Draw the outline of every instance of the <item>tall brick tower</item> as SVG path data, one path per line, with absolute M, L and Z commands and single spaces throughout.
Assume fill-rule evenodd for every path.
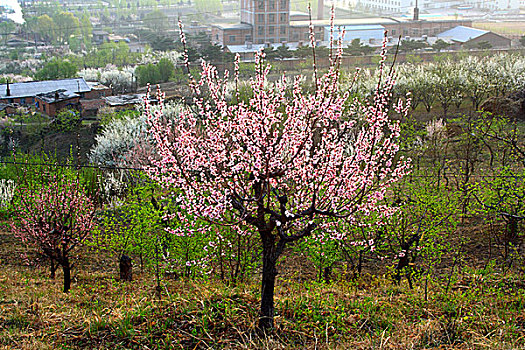
M 241 0 L 241 23 L 249 24 L 253 27 L 252 37 L 253 43 L 257 44 L 287 42 L 289 39 L 289 24 L 290 0 Z

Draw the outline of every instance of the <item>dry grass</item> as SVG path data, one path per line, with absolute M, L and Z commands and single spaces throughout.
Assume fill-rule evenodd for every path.
M 115 281 L 112 270 L 97 272 L 92 268 L 98 265 L 86 265 L 78 269 L 71 293 L 60 293 L 60 274 L 54 282 L 48 278 L 46 269 L 18 265 L 15 255 L 10 260 L 3 259 L 0 269 L 0 349 L 7 349 L 213 349 L 488 349 L 525 349 L 525 294 L 521 279 L 511 275 L 505 276 L 491 270 L 464 271 L 447 294 L 442 290 L 443 280 L 431 280 L 426 302 L 422 282 L 413 289 L 395 285 L 387 278 L 366 276 L 356 282 L 341 281 L 328 285 L 308 281 L 300 282 L 291 274 L 284 274 L 278 283 L 276 329 L 273 336 L 261 340 L 253 331 L 257 321 L 258 285 L 256 281 L 236 286 L 227 286 L 217 281 L 165 281 L 161 300 L 156 296 L 152 275 L 138 274 L 133 284 Z

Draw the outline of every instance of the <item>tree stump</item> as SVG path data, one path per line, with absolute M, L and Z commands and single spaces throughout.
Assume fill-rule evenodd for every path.
M 126 255 L 122 255 L 120 259 L 120 280 L 123 281 L 132 281 L 132 259 Z

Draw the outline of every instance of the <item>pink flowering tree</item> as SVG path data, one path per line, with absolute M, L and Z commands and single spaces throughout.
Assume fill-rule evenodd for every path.
M 59 179 L 55 178 L 41 186 L 22 186 L 17 188 L 20 205 L 17 212 L 16 218 L 12 224 L 12 230 L 15 236 L 21 239 L 23 243 L 35 247 L 51 261 L 52 278 L 54 275 L 55 264 L 62 267 L 64 278 L 63 292 L 68 293 L 71 283 L 71 260 L 76 249 L 85 241 L 94 225 L 95 204 L 86 195 L 80 183 L 69 178 Z
M 193 108 L 184 109 L 175 120 L 167 120 L 162 113 L 162 94 L 160 98 L 161 107 L 153 111 L 147 103 L 145 109 L 151 138 L 157 153 L 149 159 L 152 165 L 150 175 L 166 187 L 175 189 L 182 212 L 174 214 L 183 227 L 171 230 L 172 234 L 184 234 L 184 225 L 191 231 L 192 224 L 182 215 L 184 211 L 213 224 L 230 225 L 254 229 L 259 234 L 262 247 L 262 280 L 259 329 L 265 331 L 273 328 L 275 286 L 278 260 L 287 247 L 319 231 L 332 239 L 342 239 L 345 234 L 337 229 L 342 221 L 352 222 L 355 216 L 375 212 L 379 218 L 393 212 L 383 201 L 390 185 L 408 172 L 409 162 L 398 154 L 399 125 L 389 120 L 389 107 L 402 114 L 408 113 L 408 106 L 401 101 L 391 101 L 395 77 L 392 69 L 385 73 L 385 49 L 379 67 L 380 78 L 375 94 L 365 101 L 350 100 L 349 94 L 339 90 L 339 67 L 342 51 L 340 47 L 330 53 L 331 65 L 327 73 L 319 75 L 314 64 L 313 93 L 302 90 L 299 78 L 290 80 L 284 74 L 275 84 L 269 81 L 270 66 L 264 63 L 264 53 L 256 55 L 256 72 L 250 83 L 253 95 L 247 103 L 243 101 L 237 88 L 230 99 L 227 89 L 228 73 L 222 78 L 213 66 L 203 62 L 200 80 L 190 79 L 190 85 L 195 95 Z M 234 86 L 238 85 L 238 56 L 235 61 Z

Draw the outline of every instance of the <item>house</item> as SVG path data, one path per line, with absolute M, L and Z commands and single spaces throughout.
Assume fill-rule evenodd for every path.
M 109 33 L 105 31 L 99 30 L 93 30 L 92 34 L 93 36 L 93 42 L 98 45 L 102 44 L 109 41 Z
M 385 28 L 384 26 L 378 24 L 374 25 L 368 24 L 363 24 L 361 25 L 353 25 L 339 26 L 334 29 L 333 37 L 337 42 L 344 31 L 343 43 L 348 43 L 355 39 L 360 39 L 363 43 L 368 44 L 374 44 L 381 45 L 384 38 Z M 324 41 L 329 43 L 330 37 L 330 26 L 326 26 L 328 27 L 324 27 Z
M 83 78 L 73 78 L 67 79 L 41 81 L 37 81 L 14 83 L 0 84 L 0 103 L 17 103 L 30 106 L 35 104 L 37 95 L 59 90 L 62 89 L 76 93 L 83 98 L 85 93 L 89 93 L 92 89 L 88 85 Z
M 87 92 L 86 91 L 82 97 L 87 100 L 96 99 L 100 99 L 104 97 L 111 96 L 112 94 L 112 90 L 111 88 L 97 82 L 86 82 L 88 86 L 89 86 L 91 90 Z
M 99 109 L 106 105 L 104 98 L 100 98 L 98 99 L 88 99 L 90 100 L 82 99 L 80 101 L 80 108 L 82 117 L 86 119 L 91 119 L 88 117 L 94 117 L 98 114 Z
M 2 114 L 3 113 L 8 116 L 14 114 L 17 108 L 19 107 L 18 104 L 10 104 L 0 103 L 0 118 L 3 117 Z
M 104 104 L 103 98 L 112 95 L 112 89 L 97 82 L 87 82 L 82 78 L 74 78 L 72 79 L 66 79 L 47 81 L 36 81 L 20 83 L 14 83 L 0 84 L 0 103 L 9 104 L 14 103 L 27 106 L 35 106 L 40 112 L 51 115 L 53 109 L 57 110 L 62 108 L 62 101 L 50 103 L 51 99 L 56 91 L 64 91 L 64 94 L 59 94 L 60 100 L 64 99 L 67 95 L 69 100 L 77 98 L 82 101 L 99 101 L 77 105 L 78 101 L 74 102 L 70 101 L 66 104 L 74 104 L 77 109 L 81 110 L 82 114 L 87 113 L 97 113 L 91 110 L 94 106 L 99 106 Z M 47 95 L 53 93 L 51 97 Z M 89 106 L 89 108 L 84 108 L 84 106 Z
M 63 109 L 75 109 L 80 110 L 80 95 L 70 91 L 64 89 L 61 89 L 51 92 L 39 94 L 35 97 L 36 102 L 37 110 L 44 114 L 46 114 L 51 117 L 55 117 L 58 112 Z
M 146 44 L 143 42 L 130 42 L 128 45 L 130 53 L 145 53 L 146 51 Z
M 241 45 L 252 41 L 252 25 L 243 23 L 238 23 L 236 24 L 216 24 L 212 26 L 212 40 L 213 42 L 223 46 L 232 45 Z
M 108 36 L 108 40 L 112 42 L 118 43 L 121 42 L 129 43 L 130 41 L 131 40 L 127 38 L 119 35 L 113 34 L 109 34 Z
M 485 43 L 491 48 L 509 48 L 511 45 L 511 39 L 489 31 L 468 27 L 458 26 L 436 35 L 436 37 L 453 44 L 455 49 L 462 48 L 474 48 Z
M 131 109 L 135 107 L 135 105 L 142 103 L 146 99 L 146 94 L 132 94 L 128 95 L 123 95 L 104 97 L 107 106 L 112 107 L 119 110 L 127 109 Z M 152 97 L 148 100 L 152 103 L 158 102 L 158 100 Z

